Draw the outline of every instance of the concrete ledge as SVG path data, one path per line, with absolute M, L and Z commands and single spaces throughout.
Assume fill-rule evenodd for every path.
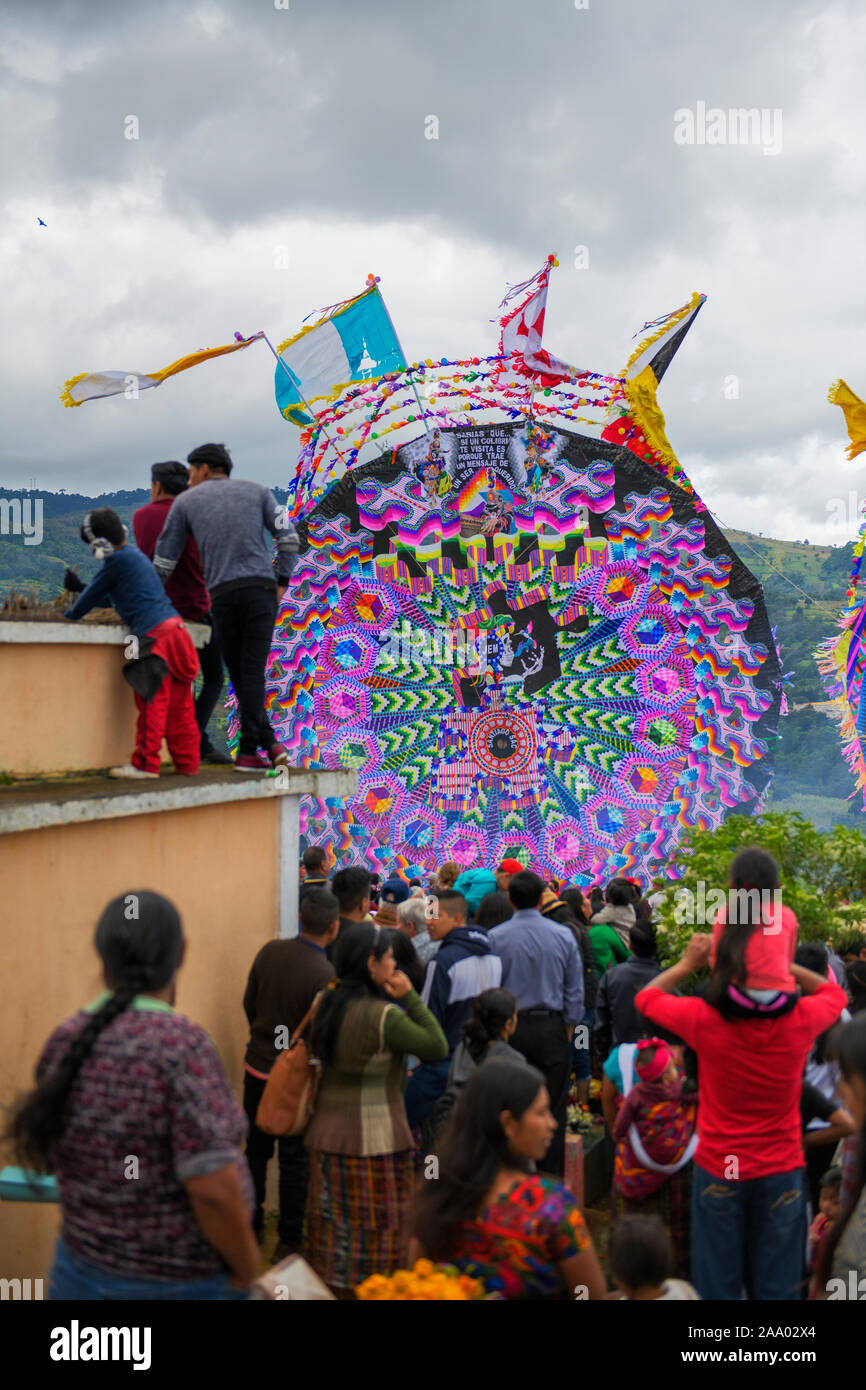
M 124 646 L 130 635 L 125 624 L 89 623 L 85 620 L 77 621 L 0 621 L 0 643 L 8 643 L 38 645 L 50 644 L 113 645 Z M 210 635 L 210 628 L 205 624 L 186 622 L 186 626 L 197 648 L 204 647 Z
M 0 788 L 0 835 L 63 825 L 97 821 L 229 803 L 285 797 L 345 798 L 357 792 L 358 774 L 348 771 L 288 769 L 281 777 L 255 773 L 241 774 L 231 768 L 207 768 L 193 778 L 168 773 L 156 781 L 122 781 L 102 776 L 47 783 L 18 783 Z

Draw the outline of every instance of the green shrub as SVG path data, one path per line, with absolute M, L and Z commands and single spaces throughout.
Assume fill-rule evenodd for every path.
M 799 919 L 799 940 L 818 940 L 836 945 L 866 926 L 866 836 L 858 829 L 838 824 L 828 831 L 819 831 L 798 813 L 768 812 L 759 817 L 732 816 L 715 831 L 697 831 L 686 839 L 679 882 L 656 883 L 656 890 L 663 893 L 655 911 L 662 964 L 669 964 L 678 959 L 693 932 L 712 930 L 712 912 L 707 923 L 684 921 L 684 898 L 677 899 L 678 891 L 688 888 L 696 902 L 709 899 L 715 890 L 727 895 L 730 863 L 739 849 L 752 844 L 772 853 L 780 865 L 782 901 Z

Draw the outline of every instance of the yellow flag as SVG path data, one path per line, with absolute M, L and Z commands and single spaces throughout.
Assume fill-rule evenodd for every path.
M 833 384 L 828 394 L 828 400 L 842 409 L 851 442 L 847 451 L 850 460 L 866 449 L 866 405 L 841 378 Z

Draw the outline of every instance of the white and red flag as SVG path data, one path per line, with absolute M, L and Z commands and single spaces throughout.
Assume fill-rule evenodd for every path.
M 520 301 L 508 314 L 500 318 L 500 354 L 503 358 L 502 369 L 533 378 L 539 387 L 551 387 L 580 375 L 576 369 L 548 353 L 542 346 L 543 330 L 550 270 L 559 263 L 552 253 L 547 258 L 540 271 L 529 280 L 510 289 L 499 307 L 503 308 L 520 296 Z

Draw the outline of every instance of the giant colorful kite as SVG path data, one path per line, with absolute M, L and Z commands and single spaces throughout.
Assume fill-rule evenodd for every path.
M 360 295 L 328 308 L 317 321 L 275 348 L 263 331 L 181 357 L 157 372 L 79 372 L 62 389 L 65 406 L 146 389 L 200 364 L 264 341 L 276 358 L 275 390 L 281 414 L 302 429 L 302 446 L 290 492 L 304 552 L 281 610 L 269 670 L 270 717 L 301 766 L 357 769 L 359 792 L 346 803 L 308 801 L 303 808 L 303 839 L 330 846 L 337 861 L 426 872 L 450 858 L 468 867 L 512 859 L 585 885 L 621 873 L 649 882 L 680 874 L 681 842 L 690 829 L 715 827 L 729 811 L 756 810 L 766 790 L 783 695 L 779 660 L 758 582 L 730 550 L 673 453 L 655 393 L 704 301 L 703 295 L 643 327 L 648 334 L 619 376 L 574 369 L 541 346 L 552 255 L 533 278 L 511 289 L 501 307 L 499 352 L 493 357 L 408 363 L 373 275 Z M 844 690 L 859 706 L 861 609 L 847 639 L 857 658 Z
M 855 792 L 860 791 L 866 808 L 866 763 L 863 746 L 866 735 L 866 702 L 863 698 L 863 678 L 866 667 L 866 648 L 864 644 L 864 626 L 866 622 L 866 597 L 858 588 L 866 534 L 866 516 L 863 516 L 854 546 L 853 561 L 845 604 L 838 621 L 840 632 L 821 644 L 816 654 L 819 669 L 824 676 L 827 692 L 835 705 L 834 713 L 839 724 L 843 755 L 855 778 Z M 851 460 L 866 449 L 866 405 L 841 379 L 831 387 L 828 400 L 843 410 L 849 434 L 848 456 Z
M 758 581 L 732 553 L 671 450 L 655 395 L 658 384 L 703 303 L 703 296 L 644 327 L 650 332 L 619 377 L 574 370 L 540 348 L 550 260 L 537 275 L 507 296 L 496 357 L 423 362 L 376 372 L 390 347 L 338 344 L 330 320 L 365 297 L 335 307 L 305 334 L 330 326 L 334 349 L 368 369 L 313 399 L 303 391 L 303 354 L 317 358 L 316 343 L 294 339 L 291 380 L 277 364 L 277 397 L 284 415 L 309 421 L 293 487 L 303 553 L 282 609 L 269 670 L 268 714 L 301 766 L 357 769 L 359 790 L 347 803 L 306 801 L 302 823 L 304 842 L 327 845 L 340 865 L 399 866 L 423 874 L 449 858 L 469 867 L 510 858 L 586 885 L 620 873 L 650 881 L 679 875 L 678 854 L 686 831 L 716 826 L 729 811 L 753 811 L 766 788 L 782 696 L 780 667 Z

